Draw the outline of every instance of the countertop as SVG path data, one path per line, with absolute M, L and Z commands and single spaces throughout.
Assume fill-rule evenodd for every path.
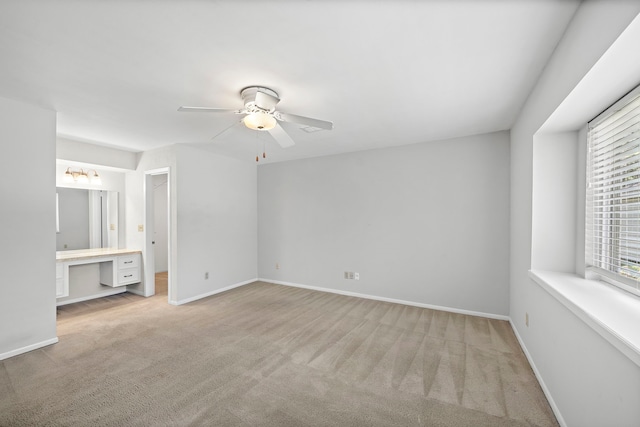
M 93 249 L 72 250 L 62 251 L 56 251 L 56 261 L 61 262 L 79 260 L 102 257 L 131 254 L 141 253 L 140 250 L 123 249 L 109 248 L 95 248 Z

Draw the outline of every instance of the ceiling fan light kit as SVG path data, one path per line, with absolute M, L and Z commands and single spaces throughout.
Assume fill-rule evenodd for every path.
M 277 122 L 273 116 L 263 112 L 254 112 L 244 117 L 243 122 L 247 128 L 254 129 L 252 130 L 267 131 L 272 129 L 276 126 Z
M 332 130 L 334 126 L 332 122 L 281 112 L 275 109 L 280 99 L 276 92 L 268 88 L 260 86 L 250 86 L 240 90 L 240 95 L 244 104 L 244 108 L 238 110 L 204 107 L 192 107 L 182 106 L 177 110 L 184 112 L 203 112 L 226 113 L 244 114 L 246 116 L 240 121 L 248 128 L 252 130 L 263 131 L 267 131 L 283 149 L 296 144 L 280 125 L 279 121 L 295 123 L 304 126 L 318 129 L 319 130 Z

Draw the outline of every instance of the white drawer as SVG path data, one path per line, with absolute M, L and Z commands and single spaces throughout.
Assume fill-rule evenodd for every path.
M 118 285 L 122 285 L 140 282 L 140 268 L 132 268 L 130 269 L 123 269 L 118 271 Z
M 63 265 L 61 262 L 57 262 L 56 265 L 56 279 L 62 279 L 63 277 L 63 271 L 64 273 Z
M 117 258 L 118 266 L 119 270 L 123 269 L 132 268 L 138 268 L 140 264 L 140 254 L 132 254 L 134 255 L 120 256 Z

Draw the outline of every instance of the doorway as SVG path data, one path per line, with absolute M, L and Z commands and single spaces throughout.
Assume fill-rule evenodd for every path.
M 168 303 L 174 303 L 175 285 L 171 279 L 171 259 L 170 255 L 171 241 L 170 177 L 169 168 L 162 168 L 145 172 L 144 188 L 145 208 L 145 240 L 144 244 L 145 260 L 145 287 L 144 292 L 145 296 L 158 295 L 167 295 Z
M 153 200 L 154 198 L 153 211 L 154 220 L 153 227 L 153 239 L 152 244 L 154 252 L 155 276 L 155 294 L 168 295 L 168 202 L 168 174 L 160 174 L 156 175 L 152 175 L 153 183 Z

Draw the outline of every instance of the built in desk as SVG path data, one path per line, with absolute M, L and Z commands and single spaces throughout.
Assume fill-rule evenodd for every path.
M 124 286 L 141 282 L 141 252 L 137 250 L 102 248 L 90 249 L 62 251 L 56 251 L 56 297 L 60 298 L 69 296 L 69 268 L 75 265 L 90 264 L 99 264 L 100 272 L 100 282 L 102 285 L 114 287 Z

